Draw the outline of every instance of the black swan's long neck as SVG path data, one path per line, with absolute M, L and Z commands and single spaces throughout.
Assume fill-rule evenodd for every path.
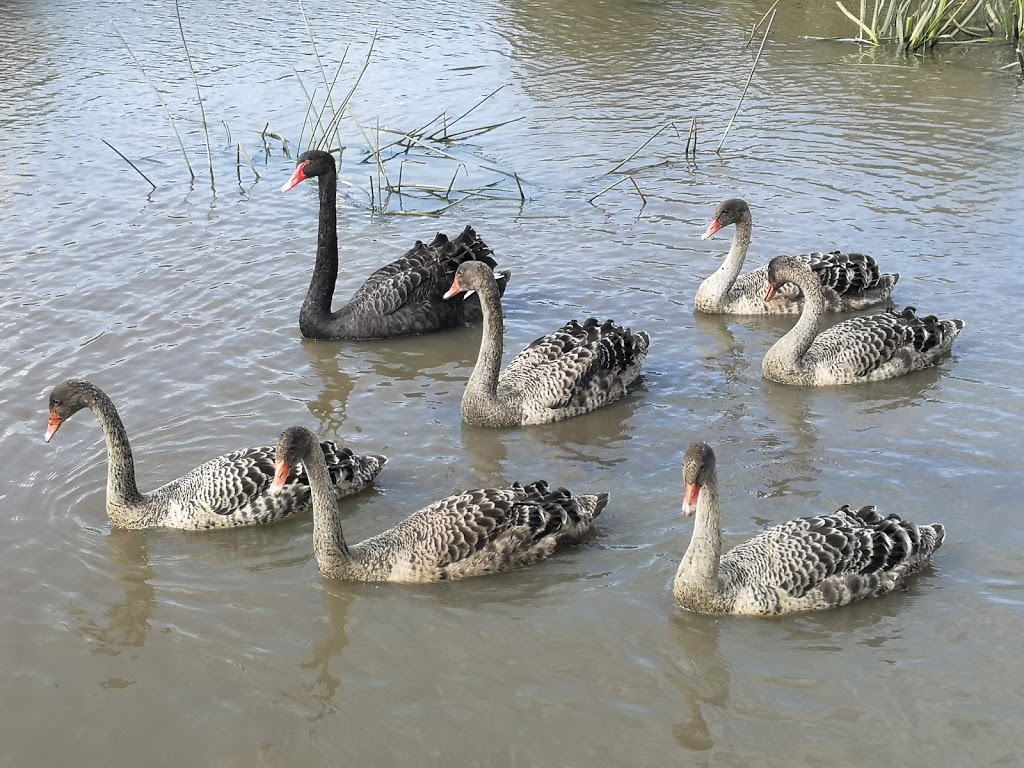
M 300 329 L 305 336 L 314 338 L 323 334 L 318 331 L 319 326 L 331 319 L 331 308 L 338 272 L 337 205 L 336 195 L 337 187 L 337 173 L 332 169 L 318 177 L 319 197 L 319 211 L 316 261 L 307 294 L 300 312 Z
M 477 361 L 469 380 L 464 398 L 479 402 L 481 405 L 495 403 L 502 362 L 504 326 L 500 295 L 496 282 L 491 279 L 479 288 L 478 292 L 483 318 L 482 338 Z
M 721 554 L 721 524 L 717 478 L 713 475 L 706 478 L 698 499 L 693 531 L 690 542 L 676 575 L 676 590 L 684 592 L 694 590 L 705 593 L 717 593 L 720 588 L 718 576 Z
M 132 452 L 124 425 L 112 401 L 103 393 L 98 390 L 92 393 L 88 406 L 96 417 L 104 433 L 108 457 L 107 490 L 107 501 L 108 511 L 112 509 L 125 509 L 142 504 L 146 500 L 138 490 Z
M 825 301 L 822 288 L 814 274 L 808 269 L 789 269 L 780 273 L 781 278 L 798 286 L 803 294 L 804 302 L 801 314 L 797 322 L 770 350 L 777 358 L 793 369 L 805 367 L 806 363 L 803 359 L 814 342 L 825 308 Z
M 332 486 L 323 453 L 318 443 L 312 439 L 303 459 L 310 484 L 313 515 L 314 552 L 321 571 L 330 576 L 344 575 L 352 567 L 352 558 L 342 530 L 336 497 Z

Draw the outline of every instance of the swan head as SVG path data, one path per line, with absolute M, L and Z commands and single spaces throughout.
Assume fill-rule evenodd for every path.
M 707 230 L 702 234 L 701 240 L 708 239 L 724 227 L 742 222 L 751 223 L 752 219 L 750 208 L 744 200 L 739 198 L 733 198 L 724 201 L 717 207 Z
M 769 262 L 765 287 L 764 301 L 771 301 L 779 295 L 778 291 L 784 284 L 789 283 L 799 284 L 794 278 L 799 279 L 801 275 L 810 275 L 814 280 L 812 270 L 808 265 L 798 259 L 791 256 L 779 256 L 774 258 Z
M 684 500 L 682 506 L 682 512 L 685 517 L 690 517 L 696 512 L 698 499 L 702 488 L 710 482 L 714 482 L 715 476 L 715 455 L 709 444 L 702 442 L 693 442 L 684 456 L 682 467 L 682 471 L 684 482 Z
M 100 390 L 88 381 L 75 379 L 69 379 L 57 385 L 51 392 L 48 401 L 49 418 L 44 440 L 48 443 L 56 433 L 64 421 L 83 408 L 89 407 L 96 401 L 96 394 Z
M 336 173 L 336 163 L 333 156 L 328 152 L 317 150 L 310 150 L 300 155 L 297 159 L 297 167 L 289 179 L 281 188 L 282 193 L 288 191 L 306 179 Z
M 471 260 L 461 263 L 457 269 L 451 286 L 443 298 L 448 299 L 460 293 L 465 292 L 465 298 L 467 298 L 487 284 L 496 284 L 496 278 L 493 268 L 484 262 Z
M 281 492 L 290 477 L 302 469 L 303 464 L 313 452 L 321 451 L 319 440 L 312 432 L 302 426 L 294 426 L 285 430 L 280 436 L 276 446 L 275 455 L 275 475 L 269 490 L 271 494 L 277 494 Z

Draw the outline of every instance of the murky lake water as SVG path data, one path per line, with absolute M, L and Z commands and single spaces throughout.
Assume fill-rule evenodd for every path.
M 808 39 L 852 32 L 829 2 L 783 8 L 721 157 L 714 153 L 755 56 L 742 42 L 768 3 L 528 2 L 345 4 L 305 1 L 329 75 L 352 44 L 335 96 L 351 86 L 376 28 L 380 37 L 351 107 L 372 139 L 377 125 L 413 129 L 446 110 L 456 117 L 503 84 L 461 127 L 522 120 L 454 145 L 462 188 L 496 181 L 506 199 L 469 198 L 438 218 L 373 214 L 357 186 L 341 187 L 342 296 L 417 240 L 472 223 L 514 275 L 505 301 L 509 352 L 572 317 L 599 314 L 650 332 L 654 341 L 641 386 L 625 400 L 590 416 L 540 428 L 489 431 L 461 426 L 458 404 L 479 344 L 477 327 L 390 343 L 314 343 L 301 340 L 296 321 L 315 253 L 316 191 L 278 192 L 293 166 L 274 140 L 266 157 L 260 135 L 267 122 L 296 144 L 307 104 L 293 66 L 311 89 L 320 77 L 296 3 L 181 3 L 211 129 L 217 192 L 211 193 L 195 99 L 171 3 L 5 3 L 0 38 L 0 402 L 4 460 L 0 504 L 4 630 L 0 650 L 0 763 L 7 765 L 716 765 L 1017 765 L 1024 747 L 1024 671 L 1020 659 L 1024 604 L 1021 453 L 1024 448 L 1020 217 L 1024 204 L 1024 90 L 1004 47 L 961 47 L 914 59 Z M 125 418 L 146 490 L 232 448 L 268 443 L 295 422 L 392 458 L 374 489 L 348 502 L 345 531 L 354 542 L 457 489 L 543 477 L 576 490 L 613 492 L 597 536 L 541 565 L 508 575 L 423 587 L 341 585 L 320 579 L 311 551 L 311 521 L 209 534 L 112 530 L 104 512 L 105 464 L 101 430 L 85 412 L 44 445 L 45 394 L 66 376 L 90 377 L 110 393 Z M 764 382 L 759 360 L 791 320 L 694 317 L 691 297 L 728 248 L 728 236 L 699 240 L 716 203 L 735 194 L 750 200 L 756 218 L 751 267 L 780 252 L 832 247 L 865 250 L 902 275 L 895 301 L 968 322 L 952 356 L 937 369 L 869 386 L 814 391 Z M 692 528 L 680 515 L 682 451 L 700 437 L 717 448 L 730 546 L 785 518 L 869 503 L 948 526 L 945 548 L 906 592 L 827 613 L 764 621 L 689 616 L 673 603 L 669 585 Z M 586 202 L 620 176 L 606 173 L 670 119 L 685 129 L 697 114 L 701 149 L 692 163 L 670 130 L 628 164 L 648 204 L 627 184 Z M 112 30 L 112 18 L 176 114 L 198 176 L 193 189 L 162 109 Z M 366 138 L 346 119 L 344 180 L 367 187 Z M 442 159 L 407 169 L 409 184 L 450 179 L 455 165 Z M 155 192 L 100 141 L 105 138 L 159 184 Z M 260 180 L 245 166 L 236 178 L 236 143 L 254 157 Z M 501 170 L 517 172 L 529 199 L 524 204 Z M 440 207 L 409 197 L 407 210 Z

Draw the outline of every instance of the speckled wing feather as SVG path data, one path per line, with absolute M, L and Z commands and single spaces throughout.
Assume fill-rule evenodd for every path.
M 603 323 L 592 317 L 581 324 L 574 320 L 552 333 L 535 340 L 512 360 L 501 377 L 501 386 L 523 392 L 528 392 L 538 398 L 537 404 L 550 408 L 563 408 L 580 405 L 594 396 L 593 388 L 604 386 L 608 379 L 619 380 L 627 371 L 638 370 L 647 354 L 649 338 L 645 332 L 634 333 L 608 320 Z M 620 383 L 628 386 L 628 380 Z
M 273 496 L 267 493 L 274 476 L 275 446 L 266 446 L 235 451 L 206 462 L 177 480 L 160 487 L 149 495 L 154 499 L 163 498 L 171 509 L 171 517 L 184 516 L 198 527 L 212 527 L 232 523 L 216 519 L 239 515 L 239 524 L 250 522 L 265 522 L 305 510 L 310 504 L 309 482 L 304 469 L 300 464 L 292 469 L 282 493 Z M 355 456 L 350 449 L 338 446 L 329 440 L 320 443 L 327 464 L 331 482 L 338 497 L 357 492 L 371 483 L 387 460 L 383 456 Z
M 883 518 L 872 505 L 855 511 L 844 505 L 832 515 L 796 519 L 774 527 L 729 551 L 722 559 L 722 571 L 741 580 L 775 586 L 794 598 L 801 598 L 837 579 L 844 590 L 855 592 L 886 588 L 923 566 L 943 541 L 945 533 L 941 524 L 918 525 L 893 514 Z M 836 603 L 842 602 L 841 596 L 835 595 Z
M 411 304 L 430 303 L 445 306 L 443 295 L 451 284 L 458 265 L 466 260 L 477 260 L 486 263 L 493 269 L 498 265 L 491 255 L 492 251 L 477 235 L 469 226 L 453 241 L 440 232 L 429 245 L 419 241 L 400 258 L 374 272 L 355 293 L 349 305 L 353 312 L 371 312 L 382 315 L 390 315 Z M 498 283 L 502 290 L 506 280 Z M 455 303 L 448 306 L 459 306 Z
M 826 291 L 826 302 L 831 306 L 841 299 L 870 291 L 879 291 L 887 287 L 889 292 L 900 276 L 881 272 L 875 259 L 867 254 L 842 252 L 837 250 L 829 252 L 815 252 L 796 255 L 795 259 L 808 265 Z M 731 292 L 760 298 L 764 295 L 767 277 L 767 264 L 738 277 Z M 775 292 L 782 300 L 797 301 L 801 296 L 799 288 L 793 284 L 786 282 Z
M 853 293 L 859 293 L 878 288 L 883 282 L 883 276 L 874 258 L 868 255 L 859 253 L 845 253 L 837 250 L 825 253 L 818 252 L 806 254 L 798 257 L 809 265 L 823 286 L 831 289 L 841 296 Z
M 525 487 L 515 483 L 511 488 L 473 490 L 441 500 L 417 512 L 389 531 L 359 545 L 370 551 L 390 552 L 412 568 L 439 569 L 441 579 L 449 568 L 464 568 L 475 573 L 508 569 L 548 555 L 558 540 L 577 538 L 591 527 L 593 520 L 607 504 L 608 494 L 576 498 L 564 487 L 551 491 L 545 481 L 539 481 Z M 466 575 L 455 570 L 451 575 Z
M 890 309 L 880 314 L 852 318 L 830 328 L 818 335 L 809 351 L 819 361 L 828 363 L 856 377 L 867 377 L 889 363 L 905 362 L 907 369 L 918 367 L 914 362 L 948 346 L 964 324 L 959 320 L 941 320 L 935 316 L 917 317 L 915 308 L 908 307 L 901 312 Z

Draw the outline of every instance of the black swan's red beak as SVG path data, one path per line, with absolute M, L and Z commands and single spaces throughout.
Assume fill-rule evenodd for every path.
M 451 286 L 448 291 L 444 294 L 443 298 L 448 299 L 462 292 L 464 289 L 460 286 L 458 276 L 456 275 Z
M 306 179 L 305 171 L 308 161 L 298 164 L 290 179 L 281 187 L 281 192 L 286 192 L 290 190 Z
M 723 225 L 717 218 L 711 221 L 708 227 L 701 237 L 702 241 L 709 238 L 719 231 Z
M 47 444 L 56 432 L 64 421 L 52 411 L 49 416 L 48 424 L 44 439 Z
M 275 464 L 275 474 L 274 479 L 269 489 L 270 493 L 275 495 L 280 493 L 286 483 L 291 471 L 291 468 L 288 462 L 283 460 L 278 460 Z

